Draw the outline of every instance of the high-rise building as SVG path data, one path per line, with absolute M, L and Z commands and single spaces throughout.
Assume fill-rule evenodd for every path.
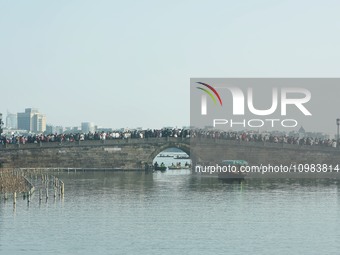
M 64 133 L 64 128 L 61 126 L 56 126 L 56 132 L 57 134 L 61 134 Z
M 25 109 L 25 112 L 17 114 L 17 119 L 18 129 L 30 131 L 34 130 L 33 129 L 32 124 L 32 120 L 33 114 L 29 109 Z
M 32 119 L 33 129 L 34 132 L 44 132 L 46 129 L 46 116 L 43 114 L 37 113 L 39 114 L 34 114 Z
M 6 123 L 6 127 L 9 128 L 13 129 L 17 129 L 17 114 L 14 114 L 7 112 Z
M 46 125 L 46 128 L 45 133 L 50 134 L 56 134 L 54 133 L 60 134 L 64 133 L 64 128 L 61 126 Z
M 52 134 L 56 133 L 56 127 L 51 125 L 46 125 L 46 133 L 48 134 Z
M 26 108 L 24 113 L 18 113 L 17 115 L 17 119 L 18 129 L 21 129 L 33 132 L 44 132 L 46 129 L 46 116 L 43 114 L 39 113 L 38 109 L 32 108 Z
M 95 126 L 93 122 L 85 122 L 81 123 L 81 131 L 84 133 L 90 133 L 88 132 L 94 133 L 95 131 Z

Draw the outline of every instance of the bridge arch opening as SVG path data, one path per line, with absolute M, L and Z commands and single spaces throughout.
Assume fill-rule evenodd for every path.
M 156 167 L 156 166 L 159 167 L 163 166 L 167 169 L 170 170 L 187 169 L 191 169 L 192 161 L 190 157 L 190 152 L 185 149 L 180 148 L 176 147 L 168 147 L 157 153 L 152 160 L 152 164 Z M 164 168 L 160 168 L 157 170 L 161 170 Z

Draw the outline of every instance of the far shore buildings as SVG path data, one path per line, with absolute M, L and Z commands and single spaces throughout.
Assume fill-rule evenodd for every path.
M 18 129 L 25 130 L 32 132 L 37 132 L 35 133 L 44 132 L 46 129 L 46 116 L 38 111 L 38 109 L 34 108 L 27 108 L 26 107 L 25 112 L 17 114 L 17 125 Z
M 54 126 L 50 124 L 47 124 L 46 127 L 45 133 L 48 134 L 56 134 L 54 133 L 60 134 L 64 133 L 64 128 L 61 126 Z
M 96 128 L 93 122 L 82 122 L 81 125 L 81 131 L 84 133 L 90 133 L 88 132 L 94 133 L 96 129 Z
M 17 127 L 17 114 L 15 114 L 7 112 L 6 121 L 6 128 L 11 129 L 17 129 L 18 125 Z

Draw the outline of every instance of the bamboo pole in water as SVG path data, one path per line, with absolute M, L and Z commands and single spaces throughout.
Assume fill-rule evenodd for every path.
M 64 184 L 61 180 L 61 194 L 64 195 Z

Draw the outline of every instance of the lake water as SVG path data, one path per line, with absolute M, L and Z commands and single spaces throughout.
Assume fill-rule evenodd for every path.
M 20 196 L 14 209 L 12 200 L 0 201 L 0 254 L 35 254 L 196 254 L 339 254 L 340 248 L 340 185 L 337 181 L 287 180 L 253 180 L 240 183 L 225 183 L 213 178 L 201 178 L 190 174 L 189 170 L 173 170 L 162 173 L 114 172 L 94 172 L 60 173 L 59 177 L 65 182 L 65 195 L 63 199 L 50 197 L 47 201 L 39 202 L 38 192 L 35 193 L 30 204 Z

